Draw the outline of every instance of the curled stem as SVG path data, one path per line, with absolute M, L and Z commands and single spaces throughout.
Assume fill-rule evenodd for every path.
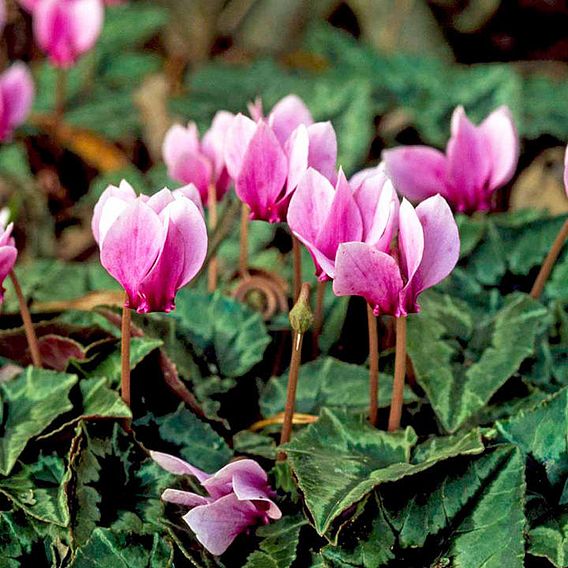
M 388 432 L 396 431 L 400 426 L 402 412 L 404 387 L 406 366 L 406 316 L 396 318 L 396 342 L 395 365 L 393 389 L 389 419 L 388 424 Z
M 121 396 L 125 403 L 130 407 L 131 403 L 130 382 L 130 354 L 131 332 L 131 314 L 130 309 L 127 305 L 127 300 L 125 296 L 125 301 L 122 312 L 121 331 Z
M 33 325 L 30 313 L 23 294 L 21 287 L 14 271 L 12 270 L 9 274 L 11 280 L 18 300 L 21 315 L 33 365 L 36 367 L 42 367 L 42 362 L 37 337 Z
M 208 200 L 209 222 L 209 226 L 211 234 L 215 231 L 218 222 L 217 199 L 217 193 L 215 184 L 210 184 L 208 190 Z M 212 292 L 216 291 L 218 278 L 218 260 L 216 254 L 210 258 L 208 266 L 208 291 Z
M 371 306 L 367 305 L 367 314 L 369 345 L 369 395 L 370 399 L 369 406 L 369 421 L 373 426 L 377 426 L 378 420 L 378 396 L 379 374 L 378 328 L 378 322 Z
M 547 281 L 564 244 L 568 237 L 568 220 L 566 220 L 557 235 L 543 263 L 531 290 L 530 292 L 530 296 L 535 299 L 539 299 L 543 291 L 545 285 Z
M 249 215 L 249 210 L 247 205 L 243 202 L 241 210 L 240 240 L 239 268 L 240 276 L 244 279 L 248 274 L 248 237 Z
M 296 237 L 292 234 L 293 252 L 293 288 L 294 294 L 293 298 L 295 303 L 298 300 L 300 293 L 302 282 L 302 274 L 301 247 L 300 243 Z

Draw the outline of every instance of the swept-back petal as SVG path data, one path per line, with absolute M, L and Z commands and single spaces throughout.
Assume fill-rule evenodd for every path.
M 136 193 L 130 184 L 123 179 L 118 186 L 110 185 L 104 190 L 94 207 L 93 215 L 91 225 L 92 231 L 96 242 L 100 245 L 99 229 L 102 212 L 105 205 L 106 201 L 112 197 L 116 197 L 125 201 L 134 201 L 136 198 Z
M 230 176 L 233 180 L 237 179 L 241 170 L 244 157 L 250 142 L 257 129 L 257 124 L 249 118 L 239 113 L 233 119 L 226 133 L 224 148 L 224 157 L 226 166 Z
M 291 192 L 297 187 L 308 167 L 309 143 L 309 137 L 307 129 L 304 125 L 299 125 L 290 136 L 286 142 L 284 147 L 288 160 L 288 170 L 286 194 Z
M 365 243 L 357 242 L 340 244 L 335 261 L 335 276 L 333 284 L 334 293 L 338 296 L 346 296 L 355 295 L 362 296 L 373 308 L 376 315 L 383 314 L 389 314 L 397 317 L 404 314 L 400 302 L 400 296 L 403 286 L 399 268 L 393 257 Z
M 192 507 L 205 505 L 211 502 L 211 499 L 202 496 L 192 492 L 172 489 L 165 489 L 160 498 L 164 501 L 188 507 Z
M 261 488 L 267 489 L 267 474 L 258 463 L 250 459 L 242 459 L 229 463 L 203 482 L 203 486 L 213 498 L 218 498 L 228 494 L 234 491 L 233 480 L 235 475 L 240 473 L 249 478 L 250 482 Z
M 197 188 L 194 184 L 191 183 L 176 189 L 171 193 L 175 199 L 186 198 L 191 200 L 198 208 L 202 215 L 204 215 L 204 211 L 201 196 Z
M 288 163 L 285 153 L 272 130 L 265 122 L 260 122 L 247 148 L 242 162 L 242 166 L 235 187 L 238 197 L 250 207 L 252 218 L 273 221 L 281 220 L 275 216 L 275 206 L 282 194 L 287 175 Z
M 506 184 L 513 177 L 519 158 L 519 137 L 510 111 L 507 106 L 501 106 L 487 117 L 478 128 L 485 139 L 486 146 L 485 151 L 489 157 L 491 165 L 489 174 L 488 189 L 491 192 Z
M 226 111 L 218 111 L 213 118 L 211 126 L 208 131 L 204 134 L 202 141 L 202 149 L 204 153 L 209 159 L 214 166 L 215 175 L 215 179 L 218 180 L 225 165 L 224 148 L 226 136 L 235 116 L 233 113 Z
M 385 164 L 382 160 L 378 165 L 374 167 L 366 168 L 357 172 L 349 179 L 349 183 L 353 190 L 356 191 L 368 177 L 373 177 L 378 174 L 386 175 Z
M 470 121 L 466 115 L 464 109 L 460 106 L 454 112 L 452 118 L 452 135 L 448 143 L 447 152 L 449 183 L 451 190 L 441 193 L 453 202 L 458 211 L 469 211 L 478 209 L 480 201 L 484 201 L 492 166 L 490 154 L 488 150 L 486 138 L 483 132 Z
M 330 208 L 329 213 L 323 225 L 318 232 L 315 243 L 315 247 L 329 259 L 334 260 L 339 245 L 344 242 L 361 240 L 363 233 L 363 223 L 360 212 L 349 185 L 341 169 L 338 176 L 334 198 Z M 333 278 L 333 274 L 327 274 Z
M 568 195 L 568 146 L 565 153 L 564 170 L 564 182 L 566 194 Z
M 309 138 L 309 150 L 308 165 L 321 173 L 335 185 L 336 179 L 337 145 L 337 140 L 335 131 L 331 122 L 319 122 L 308 126 L 307 130 Z
M 405 198 L 400 205 L 399 218 L 399 231 L 398 236 L 399 262 L 402 275 L 408 288 L 422 260 L 424 251 L 424 233 L 419 219 L 414 208 Z
M 309 110 L 301 99 L 297 96 L 292 94 L 285 97 L 278 102 L 273 108 L 268 117 L 268 123 L 272 128 L 278 140 L 283 145 L 295 129 L 301 124 L 308 126 L 313 123 L 313 119 Z
M 144 306 L 145 300 L 138 295 L 140 285 L 154 264 L 164 244 L 165 234 L 162 224 L 157 214 L 138 198 L 126 208 L 111 225 L 107 232 L 101 245 L 100 255 L 102 264 L 107 270 L 123 287 L 128 295 L 128 305 L 133 308 L 139 309 Z
M 269 492 L 266 480 L 263 481 L 256 473 L 242 469 L 235 472 L 233 476 L 233 489 L 235 494 L 240 501 L 247 500 L 263 503 L 261 508 L 266 515 L 272 519 L 277 519 L 281 518 L 282 514 L 279 508 L 271 498 L 271 492 Z
M 163 189 L 152 195 L 146 202 L 147 205 L 153 209 L 156 213 L 160 214 L 163 209 L 168 205 L 174 201 L 174 197 L 171 191 L 167 188 L 163 188 Z
M 385 171 L 392 181 L 395 188 L 401 195 L 413 201 L 419 201 L 436 194 L 446 192 L 447 166 L 447 160 L 443 153 L 433 148 L 425 146 L 402 146 L 397 148 L 384 151 L 382 155 L 385 166 Z
M 188 153 L 199 153 L 200 149 L 199 138 L 197 126 L 191 122 L 185 127 L 179 124 L 175 124 L 170 127 L 165 136 L 162 145 L 162 156 L 169 170 L 174 168 L 177 163 Z
M 235 494 L 231 493 L 209 504 L 196 507 L 189 511 L 183 518 L 203 546 L 213 555 L 220 555 L 224 553 L 236 537 L 248 527 L 256 523 L 259 517 L 256 507 L 249 501 L 239 501 Z
M 4 289 L 2 285 L 5 279 L 13 268 L 17 258 L 17 249 L 13 246 L 8 245 L 4 246 L 0 246 L 0 304 L 3 300 L 4 296 Z
M 140 292 L 146 300 L 146 304 L 140 307 L 139 311 L 164 311 L 168 312 L 175 308 L 175 296 L 177 291 L 191 280 L 199 271 L 205 259 L 207 248 L 207 231 L 203 217 L 194 203 L 186 198 L 174 200 L 164 208 L 160 215 L 161 220 L 164 225 L 167 237 L 154 265 L 140 284 Z
M 71 36 L 74 48 L 78 55 L 90 50 L 94 45 L 102 29 L 104 14 L 104 7 L 100 0 L 75 0 L 70 4 L 68 9 L 72 10 L 72 19 L 71 17 L 72 29 Z
M 450 274 L 459 259 L 460 241 L 458 229 L 449 205 L 441 196 L 437 195 L 426 200 L 417 206 L 416 213 L 423 229 L 424 241 L 424 251 L 422 260 L 413 280 L 413 292 L 416 296 L 425 289 L 436 285 Z
M 151 458 L 161 467 L 172 474 L 179 475 L 190 475 L 196 477 L 200 483 L 204 481 L 210 477 L 210 475 L 195 467 L 183 460 L 172 455 L 156 451 L 150 451 Z

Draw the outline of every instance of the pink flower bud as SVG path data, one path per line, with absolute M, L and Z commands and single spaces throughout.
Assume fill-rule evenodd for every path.
M 3 302 L 5 290 L 2 285 L 4 281 L 13 268 L 17 258 L 17 251 L 13 237 L 11 235 L 13 227 L 12 222 L 5 227 L 8 215 L 7 209 L 0 211 L 0 303 Z
M 0 141 L 4 141 L 10 139 L 14 129 L 25 121 L 30 111 L 34 96 L 34 85 L 32 77 L 26 65 L 20 62 L 16 62 L 0 75 Z

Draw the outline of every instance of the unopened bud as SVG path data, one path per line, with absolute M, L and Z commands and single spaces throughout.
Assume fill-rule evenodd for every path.
M 307 332 L 312 325 L 314 319 L 309 300 L 310 291 L 310 287 L 309 283 L 303 283 L 300 294 L 296 303 L 289 313 L 289 318 L 292 329 L 299 334 L 303 334 Z

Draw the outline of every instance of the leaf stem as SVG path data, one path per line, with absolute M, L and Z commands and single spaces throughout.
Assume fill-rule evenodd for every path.
M 215 184 L 211 183 L 208 188 L 208 200 L 209 222 L 210 233 L 213 234 L 217 226 L 218 221 L 217 200 L 217 192 Z M 210 258 L 208 266 L 208 291 L 212 292 L 216 291 L 218 278 L 218 260 L 216 254 Z
M 67 93 L 67 81 L 68 75 L 66 69 L 57 67 L 57 76 L 55 106 L 55 113 L 56 125 L 62 120 L 64 116 L 66 103 Z
M 557 235 L 543 263 L 531 290 L 529 295 L 534 299 L 539 299 L 547 282 L 551 272 L 568 236 L 568 218 L 564 223 Z
M 302 283 L 302 268 L 301 247 L 300 243 L 296 237 L 292 234 L 293 252 L 293 268 L 294 276 L 293 274 L 294 303 L 298 300 Z
M 28 344 L 33 365 L 40 368 L 42 367 L 42 361 L 37 338 L 29 310 L 24 297 L 21 287 L 14 271 L 12 270 L 9 274 L 12 283 L 18 300 L 21 315 Z
M 378 322 L 371 306 L 367 304 L 367 316 L 369 344 L 369 395 L 370 399 L 369 404 L 369 422 L 376 427 L 378 422 L 378 396 L 379 374 L 378 328 Z
M 243 202 L 241 210 L 240 239 L 239 269 L 240 275 L 244 279 L 248 274 L 248 237 L 249 215 L 249 210 L 247 205 Z
M 406 328 L 407 318 L 403 316 L 396 318 L 396 342 L 395 365 L 393 389 L 389 419 L 388 424 L 388 432 L 396 431 L 400 426 L 402 412 L 404 387 L 406 366 Z
M 131 405 L 130 376 L 130 361 L 131 325 L 131 314 L 130 309 L 127 305 L 127 297 L 125 293 L 125 300 L 122 311 L 121 332 L 121 397 L 129 408 Z

